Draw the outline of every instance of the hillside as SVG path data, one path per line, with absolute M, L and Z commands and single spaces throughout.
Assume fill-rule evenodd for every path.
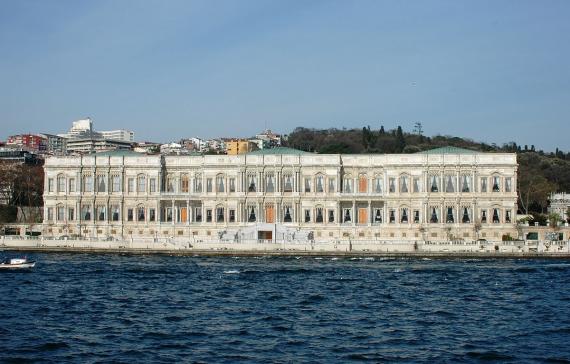
M 400 128 L 386 131 L 383 126 L 377 130 L 372 129 L 368 126 L 361 129 L 311 129 L 298 127 L 288 136 L 287 146 L 303 150 L 320 153 L 412 153 L 444 146 L 452 146 L 487 152 L 516 152 L 519 165 L 518 187 L 519 195 L 519 212 L 525 214 L 533 214 L 538 221 L 544 221 L 550 193 L 560 191 L 570 192 L 570 154 L 557 150 L 552 153 L 546 153 L 541 150 L 535 150 L 534 146 L 521 146 L 513 142 L 501 145 L 483 143 L 464 138 L 451 136 L 425 136 L 420 133 L 406 133 Z

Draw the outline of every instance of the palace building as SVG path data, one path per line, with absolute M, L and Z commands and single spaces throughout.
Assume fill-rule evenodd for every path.
M 48 158 L 45 163 L 44 236 L 77 236 L 102 239 L 106 238 L 169 237 L 184 239 L 213 239 L 230 236 L 246 236 L 261 239 L 293 239 L 304 234 L 315 240 L 367 239 L 372 240 L 499 240 L 505 236 L 516 237 L 517 186 L 517 163 L 515 153 L 484 153 L 452 147 L 445 147 L 414 154 L 314 154 L 288 148 L 279 147 L 235 155 L 204 155 L 172 156 L 139 154 L 131 151 L 117 151 L 78 156 L 56 156 Z

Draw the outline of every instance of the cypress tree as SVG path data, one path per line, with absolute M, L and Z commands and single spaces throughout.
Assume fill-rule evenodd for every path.
M 398 126 L 396 133 L 396 152 L 399 153 L 403 152 L 404 148 L 405 148 L 406 144 L 403 134 L 401 126 Z

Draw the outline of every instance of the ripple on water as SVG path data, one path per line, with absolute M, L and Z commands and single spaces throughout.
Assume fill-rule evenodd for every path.
M 351 257 L 342 259 L 306 257 L 276 258 L 266 257 L 204 257 L 35 254 L 38 265 L 31 274 L 0 274 L 0 361 L 85 362 L 273 362 L 391 362 L 568 362 L 570 351 L 567 341 L 570 331 L 570 319 L 564 313 L 570 311 L 570 264 L 553 261 L 509 260 L 442 260 Z

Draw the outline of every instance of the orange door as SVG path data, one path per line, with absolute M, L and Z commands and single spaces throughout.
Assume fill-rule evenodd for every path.
M 367 208 L 359 208 L 358 211 L 358 223 L 361 224 L 366 224 L 368 221 L 368 217 Z
M 273 205 L 267 205 L 266 208 L 266 217 L 265 221 L 268 223 L 273 223 L 275 222 L 275 218 L 274 209 Z
M 188 215 L 187 212 L 187 208 L 183 207 L 182 209 L 181 207 L 181 222 L 186 222 L 187 220 Z

